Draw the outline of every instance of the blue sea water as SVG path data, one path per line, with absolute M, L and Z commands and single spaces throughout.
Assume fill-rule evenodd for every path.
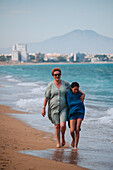
M 67 64 L 51 65 L 28 65 L 0 66 L 0 85 L 2 85 L 0 88 L 0 104 L 3 104 L 11 106 L 16 109 L 17 109 L 32 113 L 33 114 L 22 114 L 24 115 L 16 114 L 11 115 L 27 123 L 31 126 L 37 129 L 46 131 L 54 133 L 54 128 L 46 116 L 46 118 L 42 118 L 41 114 L 45 90 L 49 82 L 53 80 L 53 78 L 51 75 L 51 70 L 55 67 L 61 68 L 62 72 L 62 79 L 69 82 L 77 81 L 80 85 L 80 89 L 85 93 L 85 102 L 86 111 L 85 118 L 83 122 L 79 144 L 79 149 L 78 154 L 80 159 L 77 159 L 77 165 L 85 167 L 92 169 L 109 169 L 113 169 L 113 164 L 111 160 L 113 160 L 113 64 Z M 71 140 L 68 127 L 67 126 L 66 139 L 70 144 Z

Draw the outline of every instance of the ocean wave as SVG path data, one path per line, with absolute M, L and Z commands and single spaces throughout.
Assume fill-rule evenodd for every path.
M 23 82 L 16 84 L 19 86 L 24 86 L 27 87 L 25 86 L 30 87 L 38 87 L 42 85 L 42 86 L 47 84 L 46 83 L 46 82 L 39 81 L 37 82 Z
M 8 75 L 4 77 L 7 79 L 8 78 L 12 78 L 14 76 Z
M 27 82 L 22 82 L 24 83 L 20 83 L 16 84 L 19 86 L 32 87 L 36 87 L 38 85 L 36 83 L 32 82 L 33 83 Z
M 8 81 L 13 82 L 18 82 L 16 83 L 20 82 L 20 81 L 14 78 L 9 78 Z
M 34 88 L 31 90 L 32 94 L 39 94 L 37 95 L 41 94 L 39 95 L 44 95 L 46 87 L 44 86 L 39 86 L 41 87 Z
M 113 123 L 113 108 L 111 108 L 106 111 L 104 112 L 106 113 L 103 113 L 104 116 L 100 118 L 98 118 L 99 123 L 105 124 L 108 123 L 106 124 L 111 123 Z
M 41 98 L 40 99 L 38 98 L 34 99 L 21 99 L 16 102 L 15 103 L 16 106 L 21 109 L 27 112 L 34 113 L 40 112 L 38 111 L 40 110 L 41 111 L 43 103 L 43 100 L 45 99 Z
M 95 70 L 102 72 L 103 72 L 103 70 L 98 68 Z
M 19 82 L 21 81 L 15 78 L 11 75 L 8 75 L 4 77 L 6 78 L 6 79 L 11 82 Z
M 102 111 L 104 110 L 98 110 L 92 109 L 87 107 L 86 110 L 86 117 L 85 121 L 86 125 L 88 123 L 93 123 L 91 122 L 95 123 L 94 122 L 98 124 L 109 124 L 109 125 L 113 124 L 113 108 L 109 108 L 109 109 Z

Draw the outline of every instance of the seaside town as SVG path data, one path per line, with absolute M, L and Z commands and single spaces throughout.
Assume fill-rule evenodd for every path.
M 28 53 L 27 50 L 27 44 L 18 43 L 12 46 L 12 53 L 10 54 L 0 54 L 0 62 L 5 63 L 31 63 L 54 62 L 58 62 L 75 63 L 87 63 L 104 62 L 113 62 L 113 54 L 100 54 L 82 53 L 78 52 L 78 53 L 65 54 L 59 53 L 40 53 L 42 52 L 34 53 Z

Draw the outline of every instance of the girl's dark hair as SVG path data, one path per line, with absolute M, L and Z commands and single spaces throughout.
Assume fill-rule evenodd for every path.
M 72 82 L 71 87 L 71 88 L 78 87 L 79 87 L 79 84 L 76 82 Z

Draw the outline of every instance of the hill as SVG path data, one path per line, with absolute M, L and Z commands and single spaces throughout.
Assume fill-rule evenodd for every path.
M 75 52 L 75 53 L 79 52 L 83 53 L 81 52 L 88 53 L 86 52 L 93 53 L 113 53 L 113 38 L 111 38 L 97 34 L 96 32 L 89 30 L 83 30 L 85 31 L 79 30 L 75 30 L 73 31 L 68 33 L 64 35 L 56 37 L 54 37 L 45 41 L 37 43 L 32 43 L 28 44 L 28 51 L 31 52 L 37 52 L 48 53 L 46 52 L 53 53 L 55 52 L 60 53 L 71 53 Z

